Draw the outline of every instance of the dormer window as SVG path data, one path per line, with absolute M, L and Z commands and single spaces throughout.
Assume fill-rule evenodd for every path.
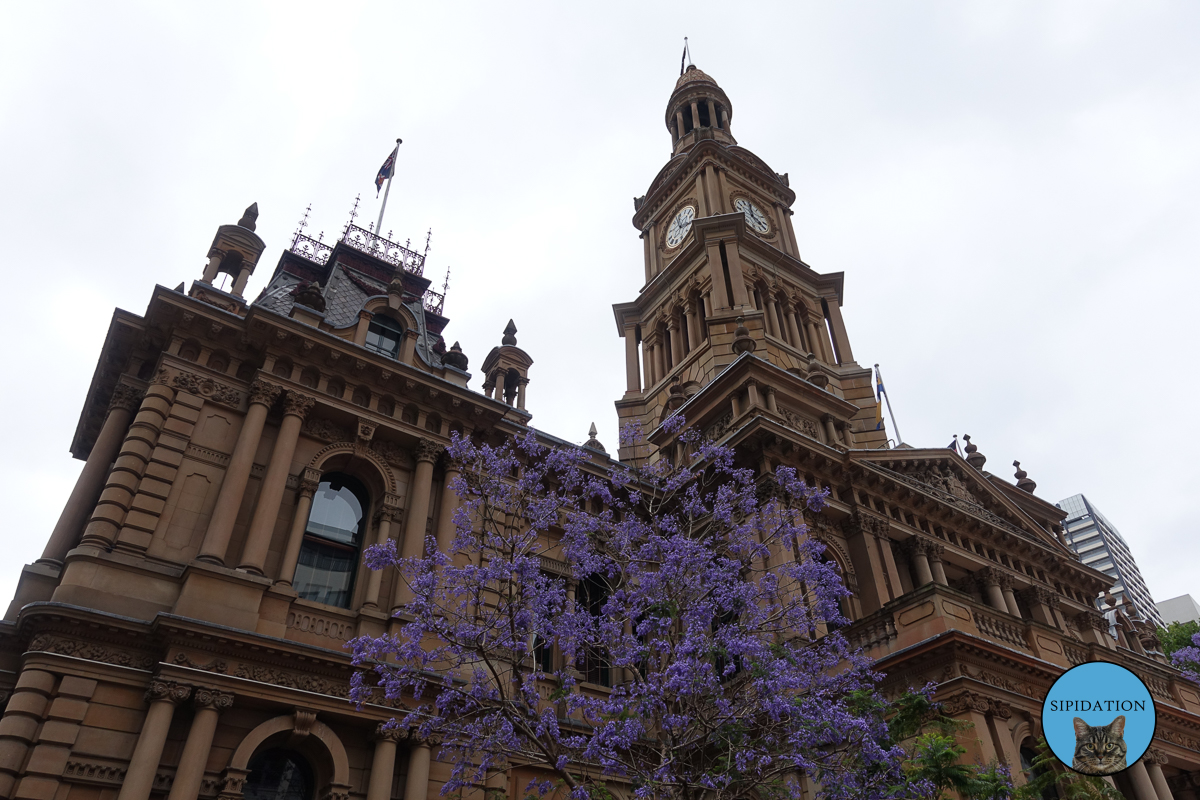
M 404 335 L 404 328 L 400 323 L 388 316 L 375 315 L 369 325 L 364 346 L 368 349 L 394 359 L 398 357 L 400 352 L 400 345 Z

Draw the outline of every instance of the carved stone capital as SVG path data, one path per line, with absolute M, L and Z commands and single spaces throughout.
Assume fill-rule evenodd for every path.
M 1037 586 L 1033 586 L 1024 590 L 1019 594 L 1031 605 L 1043 605 L 1053 608 L 1059 600 L 1058 596 L 1053 592 L 1043 587 Z
M 1002 586 L 1002 579 L 1004 575 L 1001 571 L 993 567 L 985 567 L 977 570 L 973 574 L 975 579 L 981 588 L 985 588 L 988 586 Z
M 222 712 L 233 706 L 234 695 L 205 687 L 196 687 L 193 697 L 193 703 L 198 708 L 212 708 L 218 712 Z
M 299 492 L 302 497 L 313 497 L 319 486 L 321 478 L 321 473 L 317 470 L 310 468 L 305 468 L 300 477 L 299 486 Z
M 435 463 L 444 448 L 440 443 L 429 439 L 422 438 L 418 440 L 416 448 L 414 450 L 414 456 L 418 462 Z
M 374 734 L 374 739 L 378 741 L 390 741 L 394 743 L 405 741 L 407 738 L 407 732 L 397 727 L 387 727 L 388 723 L 379 723 L 376 728 Z
M 1142 759 L 1148 764 L 1166 765 L 1168 761 L 1168 755 L 1163 751 L 1156 748 L 1149 748 L 1146 752 Z
M 255 381 L 251 384 L 250 391 L 250 402 L 267 406 L 268 408 L 274 404 L 283 390 L 282 387 L 260 379 Z
M 935 541 L 920 535 L 915 535 L 901 544 L 901 551 L 910 557 L 914 555 L 919 554 L 926 556 L 930 561 L 940 560 L 945 550 L 944 546 Z
M 1095 630 L 1107 633 L 1109 626 L 1107 619 L 1098 611 L 1086 610 L 1075 615 L 1074 619 L 1077 625 L 1081 630 L 1089 628 Z
M 186 701 L 191 694 L 192 688 L 187 685 L 159 679 L 152 679 L 145 696 L 148 702 L 166 701 L 176 705 Z
M 856 509 L 852 515 L 843 522 L 843 530 L 848 535 L 854 535 L 858 534 L 867 535 L 880 539 L 889 539 L 890 524 L 886 519 Z
M 132 412 L 136 412 L 140 405 L 144 396 L 144 392 L 128 384 L 122 383 L 118 383 L 114 388 L 113 394 L 109 406 L 110 410 L 115 409 L 119 409 Z
M 315 398 L 293 390 L 288 390 L 284 396 L 283 405 L 284 414 L 296 416 L 303 420 L 315 404 Z

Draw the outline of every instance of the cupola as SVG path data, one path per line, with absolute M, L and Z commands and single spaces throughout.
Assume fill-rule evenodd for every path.
M 241 298 L 246 285 L 266 245 L 255 233 L 258 211 L 256 202 L 246 209 L 236 225 L 222 225 L 218 229 L 208 253 L 208 263 L 202 275 L 202 281 L 216 288 L 217 277 L 223 273 L 230 275 L 232 283 L 225 291 Z
M 726 94 L 711 77 L 693 65 L 689 65 L 679 78 L 667 106 L 665 123 L 672 136 L 673 152 L 677 154 L 703 139 L 710 138 L 729 144 L 737 144 L 730 132 L 732 106 Z

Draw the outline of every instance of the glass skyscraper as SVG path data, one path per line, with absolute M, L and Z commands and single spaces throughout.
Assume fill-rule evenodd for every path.
M 1166 627 L 1126 542 L 1117 529 L 1083 494 L 1076 494 L 1057 503 L 1057 506 L 1068 513 L 1064 526 L 1068 545 L 1080 556 L 1083 563 L 1116 579 L 1117 583 L 1110 590 L 1115 598 L 1127 605 L 1131 605 L 1138 615 L 1158 627 Z M 1109 611 L 1099 598 L 1096 602 L 1102 611 Z

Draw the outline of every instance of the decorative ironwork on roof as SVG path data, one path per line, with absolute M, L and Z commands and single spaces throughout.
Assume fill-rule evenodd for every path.
M 411 274 L 422 276 L 426 256 L 390 240 L 371 231 L 350 223 L 346 227 L 340 240 L 353 249 L 384 261 Z M 323 242 L 323 233 L 315 239 L 302 233 L 301 229 L 296 232 L 290 251 L 322 266 L 327 263 L 334 246 Z

